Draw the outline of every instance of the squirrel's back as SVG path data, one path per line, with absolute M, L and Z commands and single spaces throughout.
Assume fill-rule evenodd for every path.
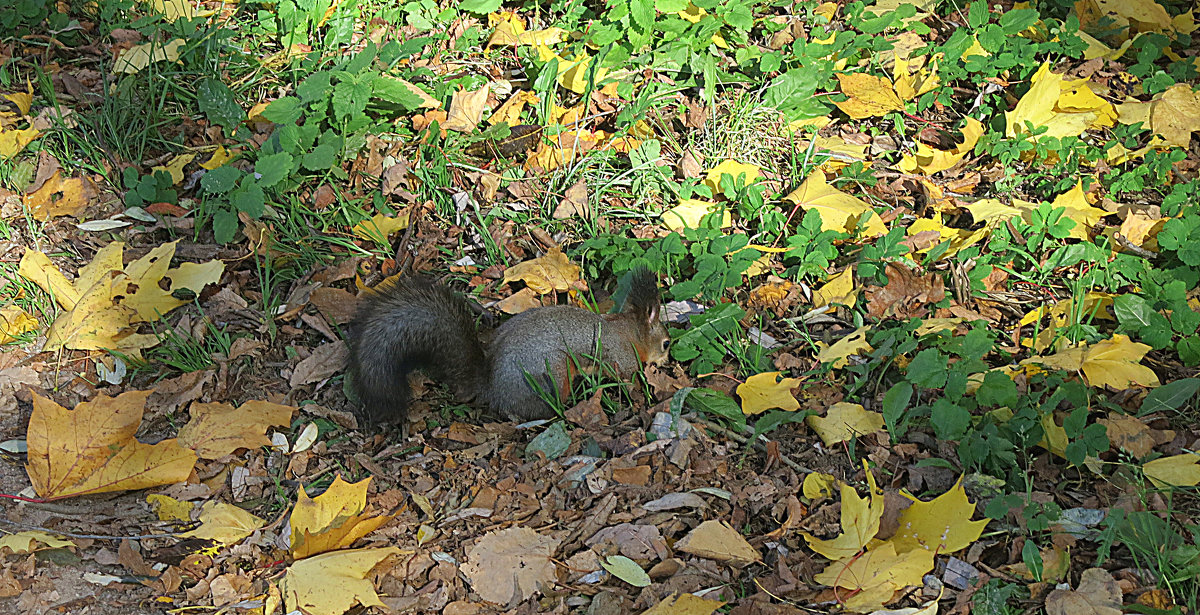
M 564 399 L 576 374 L 596 372 L 602 366 L 615 368 L 617 375 L 627 378 L 643 364 L 664 361 L 669 338 L 658 317 L 659 303 L 655 277 L 643 269 L 633 275 L 625 310 L 618 314 L 601 315 L 573 306 L 548 306 L 525 311 L 502 324 L 489 343 L 482 342 L 468 301 L 448 288 L 417 277 L 406 277 L 385 283 L 362 299 L 349 332 L 351 378 L 369 420 L 392 419 L 404 420 L 409 396 L 407 377 L 413 370 L 423 370 L 436 380 L 452 387 L 461 399 L 475 398 L 509 418 L 523 420 L 551 417 L 555 413 L 544 397 Z

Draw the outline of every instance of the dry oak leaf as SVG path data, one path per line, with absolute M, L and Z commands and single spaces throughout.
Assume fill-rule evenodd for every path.
M 178 431 L 178 439 L 181 445 L 195 451 L 200 458 L 212 460 L 231 453 L 240 448 L 252 449 L 270 445 L 271 441 L 265 434 L 269 427 L 287 427 L 298 408 L 254 399 L 236 408 L 230 404 L 193 402 L 189 409 L 190 420 Z
M 709 520 L 703 522 L 675 544 L 677 550 L 705 558 L 737 566 L 742 566 L 762 561 L 760 553 L 746 541 L 742 535 L 722 520 Z
M 280 586 L 284 598 L 285 612 L 297 611 L 312 615 L 342 615 L 357 604 L 367 607 L 387 608 L 380 600 L 371 581 L 367 579 L 372 570 L 390 556 L 403 554 L 402 550 L 395 547 L 347 550 L 323 554 L 298 561 L 289 566 Z
M 1082 573 L 1079 585 L 1075 590 L 1065 589 L 1055 589 L 1047 595 L 1045 603 L 1047 615 L 1122 615 L 1123 593 L 1118 583 L 1108 571 L 1100 568 L 1089 568 Z
M 800 532 L 812 550 L 832 560 L 840 560 L 852 557 L 861 552 L 864 546 L 875 537 L 879 530 L 885 504 L 884 496 L 878 488 L 873 475 L 868 469 L 866 473 L 869 493 L 868 498 L 860 498 L 852 486 L 845 484 L 841 486 L 840 526 L 843 532 L 833 539 L 819 539 L 806 532 Z
M 298 363 L 289 380 L 290 387 L 297 387 L 325 380 L 344 369 L 349 355 L 349 349 L 343 340 L 319 345 L 309 356 Z
M 524 281 L 527 286 L 540 294 L 546 294 L 555 291 L 566 291 L 580 279 L 580 267 L 569 261 L 559 248 L 554 248 L 542 257 L 520 263 L 505 270 L 503 280 L 504 284 L 516 281 Z
M 154 445 L 144 444 L 134 438 L 140 424 L 149 391 L 131 391 L 114 398 L 99 394 L 94 400 L 80 403 L 73 411 L 35 393 L 27 435 L 28 451 L 27 471 L 37 494 L 46 499 L 60 499 L 74 496 L 145 488 L 181 482 L 188 478 L 197 459 L 194 452 L 181 446 L 175 439 L 163 440 Z
M 736 391 L 742 402 L 742 409 L 744 414 L 751 415 L 759 414 L 767 410 L 776 408 L 788 411 L 798 410 L 800 404 L 791 393 L 792 389 L 800 385 L 801 379 L 781 377 L 781 372 L 765 372 L 749 377 L 745 382 L 737 387 Z
M 689 593 L 679 594 L 673 593 L 654 606 L 641 613 L 641 615 L 709 615 L 727 603 L 714 600 L 706 599 Z
M 922 577 L 934 568 L 933 553 L 922 550 L 916 550 L 897 553 L 895 544 L 886 541 L 859 556 L 836 560 L 812 578 L 816 581 L 827 586 L 847 588 L 853 592 L 841 604 L 846 610 L 863 613 L 875 611 L 891 601 L 896 592 L 906 587 L 922 585 Z
M 295 559 L 300 559 L 320 553 L 346 548 L 391 519 L 390 515 L 373 515 L 363 512 L 367 504 L 367 490 L 370 483 L 370 477 L 353 484 L 347 483 L 338 475 L 326 491 L 314 498 L 309 498 L 302 485 L 290 517 L 292 554 Z
M 15 92 L 11 94 L 4 94 L 3 97 L 16 105 L 21 115 L 28 115 L 32 106 L 33 98 L 33 90 L 31 81 L 27 78 L 27 89 L 23 92 Z
M 883 223 L 868 204 L 857 198 L 836 189 L 828 184 L 823 173 L 818 171 L 808 176 L 800 186 L 782 199 L 806 210 L 816 210 L 821 217 L 823 229 L 854 234 L 859 233 L 866 237 L 875 237 L 886 234 L 887 230 Z
M 575 217 L 590 218 L 590 209 L 588 203 L 588 190 L 584 180 L 580 179 L 569 188 L 553 213 L 553 219 L 565 219 Z
M 212 540 L 226 546 L 235 544 L 253 533 L 265 525 L 263 520 L 243 509 L 228 503 L 213 501 L 209 501 L 202 506 L 199 516 L 200 526 L 180 535 L 186 537 Z
M 922 549 L 941 555 L 950 554 L 965 548 L 978 539 L 989 520 L 970 521 L 977 506 L 968 500 L 960 478 L 950 490 L 929 502 L 925 502 L 902 490 L 901 494 L 913 503 L 901 513 L 899 519 L 900 526 L 891 541 L 897 544 L 897 550 L 902 552 L 914 549 Z
M 470 582 L 473 589 L 486 601 L 500 605 L 514 604 L 533 596 L 541 586 L 551 586 L 556 582 L 555 567 L 551 558 L 560 541 L 525 527 L 512 527 L 484 535 L 467 553 L 467 561 L 460 569 Z
M 884 420 L 882 414 L 865 410 L 861 404 L 845 402 L 839 402 L 832 405 L 827 411 L 825 416 L 807 416 L 805 422 L 821 439 L 828 446 L 877 432 L 884 427 Z
M 843 93 L 848 96 L 849 100 L 833 103 L 853 119 L 862 119 L 884 115 L 890 112 L 904 109 L 903 102 L 895 90 L 891 81 L 885 78 L 865 73 L 837 74 Z
M 55 217 L 68 216 L 79 217 L 86 206 L 98 193 L 95 183 L 88 177 L 64 178 L 61 171 L 57 171 L 36 191 L 23 197 L 24 203 L 34 218 L 40 221 L 45 221 Z

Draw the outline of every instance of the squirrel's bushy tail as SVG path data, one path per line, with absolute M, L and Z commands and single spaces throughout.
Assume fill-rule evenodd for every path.
M 436 380 L 449 385 L 464 399 L 479 395 L 486 386 L 489 370 L 487 359 L 470 306 L 466 300 L 449 289 L 418 277 L 403 277 L 378 286 L 361 300 L 348 337 L 351 356 L 351 377 L 368 421 L 399 420 L 403 424 L 410 396 L 407 378 L 410 372 L 420 369 Z

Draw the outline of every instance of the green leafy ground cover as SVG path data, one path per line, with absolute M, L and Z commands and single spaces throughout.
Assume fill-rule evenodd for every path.
M 38 363 L 42 389 L 87 399 L 118 362 L 139 385 L 250 360 L 294 367 L 323 339 L 336 341 L 349 313 L 336 302 L 406 266 L 441 277 L 488 305 L 522 288 L 500 281 L 505 269 L 560 247 L 588 283 L 540 299 L 601 305 L 629 269 L 644 264 L 659 274 L 673 314 L 671 365 L 639 382 L 642 393 L 607 395 L 608 411 L 645 410 L 659 400 L 711 427 L 715 437 L 769 438 L 768 463 L 783 457 L 862 486 L 864 458 L 881 484 L 937 496 L 961 474 L 990 524 L 977 553 L 957 553 L 987 579 L 962 591 L 959 608 L 987 614 L 1063 608 L 1048 590 L 1096 566 L 1116 572 L 1128 609 L 1151 613 L 1195 612 L 1200 591 L 1196 485 L 1200 480 L 1200 332 L 1200 106 L 1196 24 L 1187 2 L 801 2 L 650 0 L 548 3 L 309 1 L 51 3 L 21 0 L 0 18 L 0 89 L 9 94 L 0 123 L 0 197 L 6 369 Z M 41 250 L 70 272 L 116 239 L 143 250 L 174 240 L 193 247 L 175 261 L 222 259 L 221 284 L 181 291 L 189 316 L 156 326 L 142 359 L 110 340 L 38 355 L 62 305 L 17 268 L 26 249 Z M 785 609 L 847 603 L 814 579 L 812 560 L 785 597 L 765 598 L 752 581 L 782 574 L 766 565 L 723 580 L 722 601 Z M 346 404 L 342 376 L 333 368 L 329 385 L 292 390 L 289 403 Z M 738 528 L 760 539 L 781 526 L 784 511 L 760 508 Z M 217 286 L 243 298 L 238 318 L 211 324 Z M 851 405 L 848 436 L 827 438 L 810 419 L 826 417 Z M 222 395 L 237 402 L 289 389 L 286 376 Z M 469 410 L 441 405 L 420 427 L 437 430 Z M 923 594 L 890 594 L 884 604 L 916 604 L 938 596 L 927 584 Z M 239 339 L 260 343 L 265 355 L 230 360 Z M 796 502 L 827 511 L 830 498 L 806 488 Z M 313 293 L 314 278 L 344 294 L 321 303 Z M 803 550 L 795 520 L 776 539 Z M 750 477 L 765 463 L 750 453 L 738 467 Z M 1103 511 L 1102 519 L 1076 529 L 1079 511 Z M 611 383 L 583 382 L 575 402 Z M 773 401 L 750 410 L 757 386 Z

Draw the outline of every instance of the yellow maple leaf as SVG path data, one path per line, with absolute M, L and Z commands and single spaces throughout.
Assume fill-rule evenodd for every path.
M 403 552 L 394 546 L 384 548 L 347 550 L 324 554 L 304 559 L 289 566 L 281 584 L 286 612 L 298 611 L 315 615 L 340 615 L 348 611 L 357 604 L 367 607 L 387 608 L 380 600 L 375 591 L 372 581 L 367 578 L 371 570 L 390 556 L 399 555 Z
M 1036 127 L 1046 127 L 1046 132 L 1038 136 L 1045 137 L 1079 137 L 1100 115 L 1098 111 L 1064 112 L 1056 109 L 1062 90 L 1063 77 L 1050 71 L 1050 62 L 1042 65 L 1032 78 L 1032 87 L 1018 102 L 1013 110 L 1005 113 L 1006 136 L 1013 138 L 1025 136 L 1027 122 Z
M 868 204 L 827 184 L 823 173 L 815 172 L 807 177 L 797 189 L 784 196 L 783 200 L 797 205 L 806 210 L 816 210 L 821 217 L 823 229 L 849 233 L 859 232 L 866 237 L 876 237 L 886 234 L 887 229 Z
M 213 501 L 204 503 L 198 518 L 200 525 L 196 528 L 180 535 L 186 537 L 212 540 L 226 546 L 235 544 L 265 525 L 263 520 L 243 509 L 228 503 Z
M 912 501 L 911 505 L 900 514 L 898 530 L 891 540 L 901 552 L 913 549 L 921 549 L 940 555 L 951 554 L 965 548 L 978 539 L 989 520 L 970 521 L 977 506 L 968 500 L 960 478 L 950 490 L 929 502 L 925 502 L 903 490 L 900 494 Z
M 831 363 L 834 368 L 843 368 L 848 362 L 848 357 L 869 352 L 873 349 L 868 342 L 866 334 L 873 328 L 869 325 L 865 325 L 831 345 L 826 346 L 824 342 L 818 341 L 818 345 L 821 349 L 817 356 L 818 361 Z
M 101 394 L 92 400 L 80 403 L 74 410 L 68 410 L 49 399 L 33 393 L 33 408 L 27 433 L 28 453 L 27 471 L 35 490 L 41 497 L 52 500 L 75 496 L 145 488 L 184 481 L 191 473 L 197 456 L 173 439 L 163 440 L 153 445 L 143 444 L 134 438 L 142 419 L 145 403 L 151 391 L 129 391 L 113 399 Z
M 15 156 L 42 133 L 35 128 L 31 127 L 30 128 L 15 130 L 4 130 L 0 127 L 0 160 L 6 160 Z
M 932 245 L 915 249 L 915 253 L 925 253 L 944 242 L 949 242 L 939 260 L 948 258 L 960 251 L 985 239 L 991 233 L 986 227 L 973 231 L 948 227 L 931 218 L 919 218 L 910 225 L 905 232 L 911 237 L 920 233 L 932 231 L 938 233 L 938 241 Z
M 900 165 L 901 170 L 907 173 L 919 172 L 925 175 L 929 175 L 952 168 L 956 165 L 967 155 L 973 151 L 978 139 L 982 136 L 984 129 L 982 123 L 973 118 L 968 117 L 962 131 L 964 141 L 949 150 L 938 150 L 918 140 L 916 154 L 905 154 L 902 158 Z
M 207 170 L 213 170 L 222 166 L 232 159 L 232 155 L 221 145 L 218 145 L 207 161 L 198 164 L 199 166 Z
M 189 408 L 190 420 L 178 431 L 178 439 L 181 445 L 195 451 L 202 459 L 217 459 L 240 448 L 252 449 L 270 445 L 271 441 L 265 434 L 269 427 L 287 427 L 298 408 L 259 400 L 251 400 L 236 408 L 230 404 L 193 402 Z
M 845 402 L 839 402 L 832 405 L 827 411 L 826 416 L 812 416 L 806 417 L 805 421 L 817 434 L 827 446 L 876 432 L 883 428 L 884 422 L 882 414 L 865 410 L 860 404 Z
M 860 498 L 852 486 L 843 484 L 841 488 L 841 501 L 840 522 L 842 533 L 835 538 L 826 540 L 816 538 L 806 532 L 800 532 L 812 550 L 832 560 L 841 560 L 858 554 L 869 541 L 878 533 L 885 503 L 882 492 L 878 489 L 875 479 L 864 461 L 869 491 L 867 498 Z
M 127 49 L 119 55 L 114 63 L 113 71 L 128 74 L 137 73 L 149 66 L 150 63 L 166 61 L 175 62 L 179 60 L 181 50 L 185 43 L 183 39 L 176 38 L 164 44 L 156 42 L 139 44 Z
M 1094 344 L 1066 348 L 1051 356 L 1045 357 L 1037 356 L 1022 360 L 1021 365 L 1037 364 L 1066 371 L 1082 372 L 1085 380 L 1089 385 L 1100 387 L 1109 386 L 1120 391 L 1134 385 L 1149 387 L 1159 386 L 1160 382 L 1153 371 L 1139 363 L 1142 358 L 1150 349 L 1149 345 L 1132 342 L 1126 335 L 1116 334 L 1112 338 Z
M 737 386 L 736 392 L 742 400 L 742 409 L 745 415 L 759 414 L 767 410 L 776 408 L 788 411 L 793 411 L 799 408 L 799 403 L 790 391 L 801 383 L 801 379 L 781 377 L 781 372 L 765 372 L 749 377 L 746 382 Z
M 30 331 L 37 330 L 39 321 L 19 306 L 8 306 L 0 309 L 0 344 L 7 343 Z
M 152 5 L 155 11 L 159 12 L 169 21 L 173 22 L 181 18 L 190 19 L 194 16 L 195 12 L 193 5 L 189 0 L 152 0 Z
M 33 94 L 33 89 L 30 81 L 27 78 L 27 89 L 23 92 L 16 92 L 2 96 L 12 102 L 18 109 L 22 115 L 28 115 L 32 106 Z
M 128 282 L 125 286 L 117 285 L 114 291 L 122 296 L 121 304 L 135 309 L 139 320 L 150 322 L 156 321 L 172 310 L 191 302 L 189 294 L 199 294 L 206 285 L 218 283 L 225 267 L 222 261 L 216 259 L 203 263 L 184 262 L 174 269 L 169 269 L 178 241 L 158 245 L 144 256 L 127 265 L 123 270 L 128 276 Z M 160 286 L 162 280 L 169 280 L 171 284 L 165 289 Z
M 933 553 L 922 550 L 913 550 L 897 554 L 895 545 L 890 542 L 883 542 L 860 556 L 835 561 L 813 577 L 816 582 L 833 587 L 842 587 L 852 591 L 840 605 L 845 609 L 854 612 L 866 613 L 879 609 L 892 600 L 894 593 L 908 586 L 920 586 L 924 575 L 933 569 L 934 563 Z
M 191 502 L 181 501 L 163 494 L 148 494 L 146 498 L 147 503 L 151 505 L 153 509 L 160 521 L 174 521 L 186 523 L 191 522 L 191 512 L 194 506 Z
M 827 282 L 813 292 L 813 309 L 820 308 L 833 303 L 844 305 L 853 308 L 856 302 L 857 294 L 855 287 L 854 268 L 850 265 L 840 273 L 829 278 Z
M 70 178 L 63 177 L 62 171 L 57 171 L 34 193 L 24 196 L 24 203 L 35 219 L 43 221 L 56 217 L 69 215 L 79 217 L 91 200 L 97 196 L 98 192 L 92 179 L 86 177 Z
M 546 294 L 553 291 L 565 291 L 580 280 L 580 267 L 567 259 L 560 249 L 556 248 L 541 257 L 520 263 L 505 270 L 503 282 L 524 281 L 528 287 L 540 294 Z
M 732 216 L 728 209 L 711 201 L 696 199 L 681 199 L 678 204 L 660 214 L 664 226 L 673 231 L 680 231 L 687 228 L 698 228 L 703 218 L 707 215 L 717 210 L 722 211 L 721 228 L 726 228 L 732 225 Z
M 818 472 L 811 472 L 805 476 L 802 487 L 802 492 L 805 498 L 812 500 L 832 496 L 834 487 L 840 483 L 835 477 L 829 474 Z
M 163 171 L 169 174 L 171 177 L 173 185 L 177 185 L 183 182 L 184 178 L 183 169 L 190 162 L 195 159 L 196 155 L 192 153 L 175 155 L 167 164 L 152 167 L 151 171 Z
M 1185 487 L 1194 486 L 1200 483 L 1200 453 L 1193 452 L 1156 459 L 1143 465 L 1143 471 L 1156 487 L 1163 488 L 1168 486 Z
M 352 232 L 356 235 L 365 239 L 372 239 L 380 243 L 386 243 L 387 239 L 397 232 L 406 229 L 409 223 L 409 211 L 406 210 L 393 217 L 378 213 L 368 220 L 363 221 L 353 227 Z
M 374 515 L 364 512 L 367 502 L 366 498 L 370 477 L 353 484 L 347 483 L 338 475 L 326 491 L 315 498 L 309 498 L 302 485 L 290 517 L 292 554 L 297 559 L 348 547 L 392 518 L 388 515 Z
M 903 109 L 903 102 L 888 79 L 865 73 L 837 74 L 842 93 L 850 97 L 845 101 L 833 103 L 853 119 L 864 119 L 870 117 L 882 116 L 890 112 Z
M 53 534 L 39 530 L 29 530 L 0 536 L 0 549 L 7 548 L 14 554 L 22 554 L 40 550 L 34 543 L 40 543 L 47 548 L 63 548 L 76 546 L 72 541 L 58 537 Z
M 736 179 L 744 174 L 743 183 L 748 186 L 758 179 L 760 175 L 760 167 L 750 164 L 741 163 L 732 159 L 726 159 L 708 171 L 703 183 L 711 190 L 713 195 L 720 195 L 719 183 L 722 175 L 727 174 Z
M 1089 240 L 1089 231 L 1098 224 L 1101 218 L 1108 216 L 1109 212 L 1091 205 L 1088 201 L 1080 180 L 1076 184 L 1071 190 L 1057 196 L 1051 204 L 1052 208 L 1065 208 L 1064 216 L 1072 220 L 1077 224 L 1069 230 L 1069 237 L 1085 241 Z
M 931 69 L 922 67 L 905 58 L 896 56 L 894 66 L 895 81 L 894 89 L 902 100 L 911 100 L 937 88 L 940 84 L 940 79 L 936 71 L 936 62 Z

